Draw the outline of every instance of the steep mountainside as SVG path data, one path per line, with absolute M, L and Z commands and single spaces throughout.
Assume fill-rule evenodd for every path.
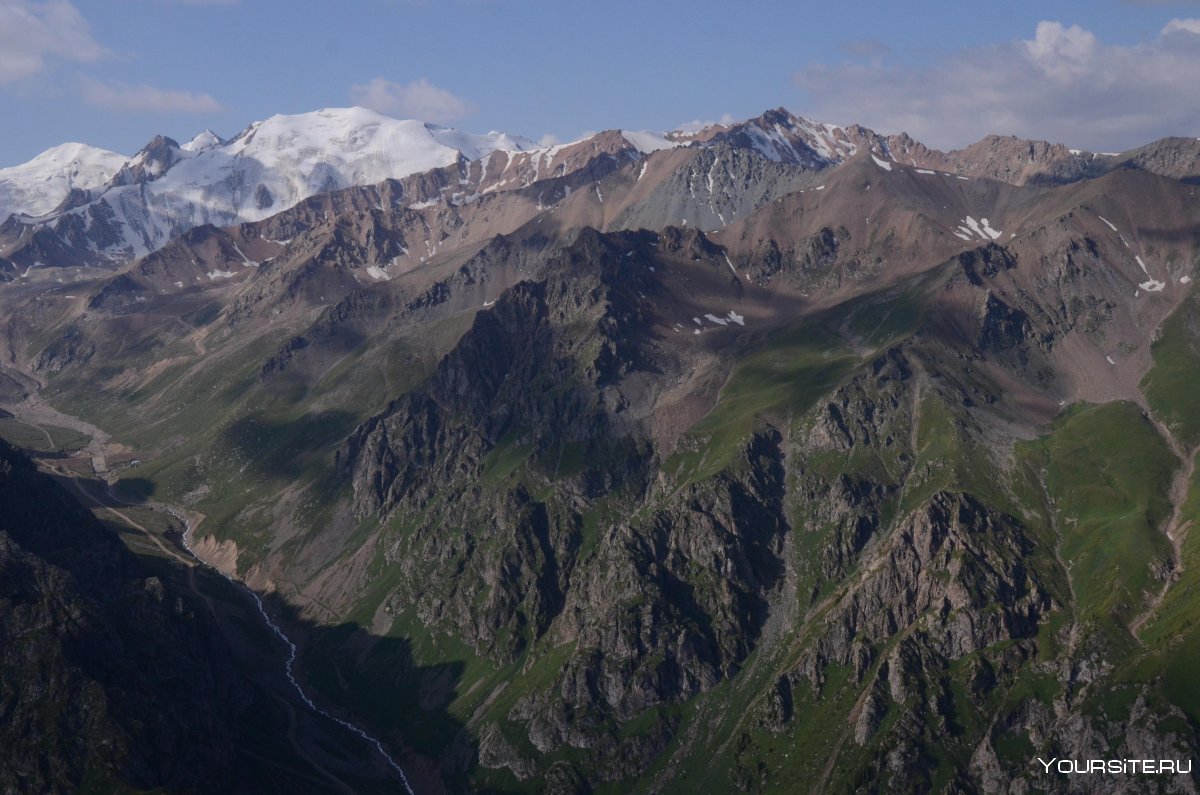
M 136 453 L 137 463 L 112 475 L 117 488 L 202 515 L 196 552 L 271 598 L 298 643 L 300 679 L 370 730 L 433 790 L 519 792 L 1196 792 L 1198 773 L 1085 777 L 1048 773 L 1034 758 L 1191 760 L 1200 753 L 1198 550 L 1200 413 L 1200 221 L 1188 140 L 1172 138 L 1117 158 L 996 136 L 957 152 L 937 153 L 906 137 L 811 123 L 778 109 L 748 121 L 664 138 L 612 131 L 564 147 L 468 155 L 401 178 L 315 194 L 250 223 L 196 226 L 122 267 L 62 284 L 28 278 L 5 284 L 4 363 L 63 412 L 88 418 Z M 205 140 L 188 150 L 164 141 L 112 179 L 142 184 L 183 152 L 224 146 Z
M 15 449 L 0 440 L 0 680 L 0 702 L 5 712 L 0 786 L 10 792 L 58 792 L 165 789 L 185 792 L 237 785 L 235 766 L 242 708 L 251 700 L 250 685 L 230 662 L 228 649 L 208 616 L 136 560 L 115 536 Z

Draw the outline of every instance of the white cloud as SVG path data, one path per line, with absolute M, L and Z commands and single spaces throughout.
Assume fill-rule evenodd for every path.
M 476 111 L 470 103 L 446 90 L 432 84 L 424 77 L 407 84 L 393 82 L 377 76 L 367 83 L 352 86 L 350 93 L 352 103 L 390 115 L 418 119 L 422 121 L 440 123 L 451 123 L 470 116 Z
M 962 146 L 993 133 L 1045 139 L 1100 151 L 1127 149 L 1167 135 L 1200 135 L 1200 20 L 1176 19 L 1167 24 L 1156 38 L 1130 46 L 1105 44 L 1088 30 L 1051 21 L 1039 22 L 1032 39 L 959 50 L 929 66 L 890 66 L 882 62 L 807 67 L 795 75 L 795 82 L 812 99 L 805 111 L 821 119 L 846 123 L 859 122 L 883 132 L 906 131 L 928 144 L 944 148 Z
M 1200 35 L 1200 19 L 1188 18 L 1190 19 L 1173 19 L 1163 28 L 1161 32 L 1164 37 L 1173 33 L 1183 33 Z
M 724 113 L 718 121 L 707 120 L 707 121 L 698 119 L 680 124 L 675 129 L 680 132 L 689 133 L 693 133 L 698 132 L 708 127 L 718 124 L 728 126 L 735 123 L 736 119 L 729 113 Z
M 0 86 L 17 82 L 40 74 L 55 60 L 83 63 L 95 62 L 105 57 L 108 53 L 92 36 L 87 22 L 73 4 L 64 0 L 51 0 L 47 2 L 29 2 L 25 0 L 0 0 Z
M 1098 46 L 1096 36 L 1076 25 L 1065 27 L 1059 22 L 1043 21 L 1038 23 L 1034 40 L 1023 42 L 1028 58 L 1047 78 L 1064 85 L 1087 76 L 1092 69 Z
M 81 93 L 84 100 L 92 105 L 110 110 L 137 112 L 159 112 L 210 113 L 224 110 L 223 106 L 209 94 L 159 88 L 143 84 L 132 85 L 120 82 L 103 82 L 89 78 L 81 78 Z

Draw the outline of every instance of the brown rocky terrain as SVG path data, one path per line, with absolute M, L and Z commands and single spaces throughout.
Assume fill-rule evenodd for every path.
M 643 153 L 616 132 L 547 153 L 504 154 L 379 184 L 320 194 L 263 221 L 222 229 L 200 225 L 138 261 L 64 285 L 30 279 L 5 286 L 7 367 L 42 379 L 41 394 L 62 411 L 87 418 L 138 453 L 139 464 L 115 475 L 116 487 L 205 514 L 196 549 L 275 599 L 300 642 L 303 679 L 382 738 L 434 788 L 504 791 L 811 791 L 1196 791 L 1195 775 L 1080 780 L 1041 771 L 1033 757 L 1192 759 L 1200 748 L 1193 672 L 1196 484 L 1200 222 L 1188 141 L 1172 139 L 1114 158 L 996 136 L 949 154 L 859 128 L 832 128 L 773 110 L 759 118 L 676 138 L 688 145 Z

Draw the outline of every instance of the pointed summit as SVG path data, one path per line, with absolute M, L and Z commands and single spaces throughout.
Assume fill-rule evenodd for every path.
M 206 128 L 192 139 L 179 147 L 183 151 L 191 153 L 196 153 L 222 145 L 226 142 L 210 129 Z
M 131 159 L 110 181 L 110 187 L 151 182 L 162 176 L 169 169 L 183 158 L 182 152 L 178 143 L 170 138 L 158 134 Z

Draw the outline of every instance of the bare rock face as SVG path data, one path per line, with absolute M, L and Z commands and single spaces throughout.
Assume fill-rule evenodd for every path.
M 1186 183 L 1193 184 L 1200 180 L 1200 142 L 1195 138 L 1184 138 L 1173 137 L 1165 138 L 1123 154 L 1117 159 L 1121 165 L 1127 167 L 1135 167 L 1146 171 L 1180 180 Z
M 1108 165 L 1108 158 L 1097 159 L 1094 154 L 1069 150 L 1065 145 L 1019 139 L 1015 137 L 992 135 L 966 148 L 947 153 L 944 157 L 944 167 L 956 173 L 991 178 L 1018 185 L 1064 184 L 1100 174 Z
M 113 176 L 107 187 L 140 184 L 156 180 L 182 159 L 183 153 L 176 141 L 161 135 L 151 140 L 147 145 Z

